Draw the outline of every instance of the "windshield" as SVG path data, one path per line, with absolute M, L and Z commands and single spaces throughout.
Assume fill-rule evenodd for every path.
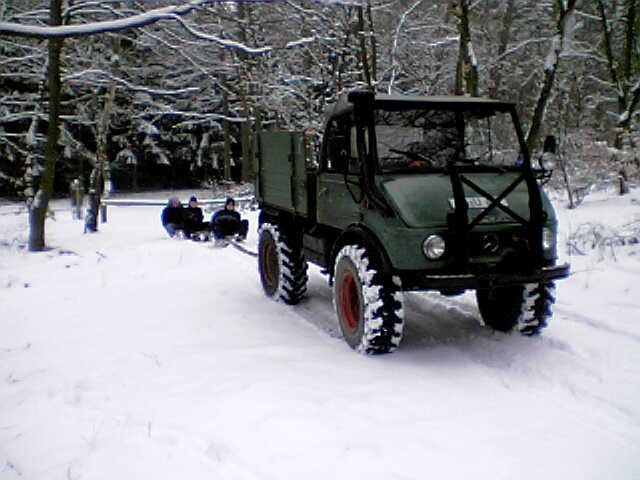
M 479 111 L 427 110 L 410 109 L 406 110 L 376 110 L 375 115 L 375 126 L 379 167 L 384 172 L 396 172 L 401 171 L 412 172 L 427 169 L 440 169 L 445 167 L 448 162 L 461 162 L 468 165 L 499 167 L 519 167 L 522 163 L 519 144 L 511 116 L 508 112 L 487 111 L 486 107 Z

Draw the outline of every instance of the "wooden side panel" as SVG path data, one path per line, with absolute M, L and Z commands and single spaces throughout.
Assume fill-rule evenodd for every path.
M 304 143 L 304 135 L 299 132 L 267 132 L 260 132 L 259 143 L 258 171 L 256 173 L 256 195 L 259 202 L 263 204 L 276 207 L 292 213 L 307 215 L 308 205 L 306 183 L 306 169 Z

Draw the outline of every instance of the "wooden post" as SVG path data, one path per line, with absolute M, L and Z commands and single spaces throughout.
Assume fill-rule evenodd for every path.
M 106 223 L 107 221 L 107 205 L 103 203 L 100 204 L 101 221 L 102 223 Z

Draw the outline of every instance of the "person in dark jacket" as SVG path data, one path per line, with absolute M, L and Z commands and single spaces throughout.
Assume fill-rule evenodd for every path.
M 240 241 L 246 239 L 249 223 L 246 219 L 241 219 L 240 213 L 235 210 L 235 203 L 234 199 L 229 197 L 226 201 L 224 208 L 214 213 L 211 220 L 211 226 L 213 233 L 215 239 L 220 239 L 227 236 L 237 235 Z
M 198 205 L 197 197 L 193 196 L 189 200 L 188 205 L 184 211 L 185 234 L 188 238 L 192 236 L 192 234 L 208 229 L 208 224 L 202 221 L 204 217 L 202 210 Z
M 185 226 L 184 221 L 184 209 L 180 201 L 177 197 L 171 197 L 168 201 L 167 205 L 163 210 L 161 216 L 162 224 L 166 230 L 170 237 L 174 237 L 179 231 L 184 231 Z

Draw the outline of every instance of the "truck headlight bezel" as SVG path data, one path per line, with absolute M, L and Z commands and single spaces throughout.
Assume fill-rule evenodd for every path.
M 445 239 L 441 236 L 436 234 L 432 234 L 427 237 L 423 242 L 422 248 L 424 254 L 428 259 L 433 260 L 437 260 L 441 258 L 445 254 L 446 250 L 446 244 Z

